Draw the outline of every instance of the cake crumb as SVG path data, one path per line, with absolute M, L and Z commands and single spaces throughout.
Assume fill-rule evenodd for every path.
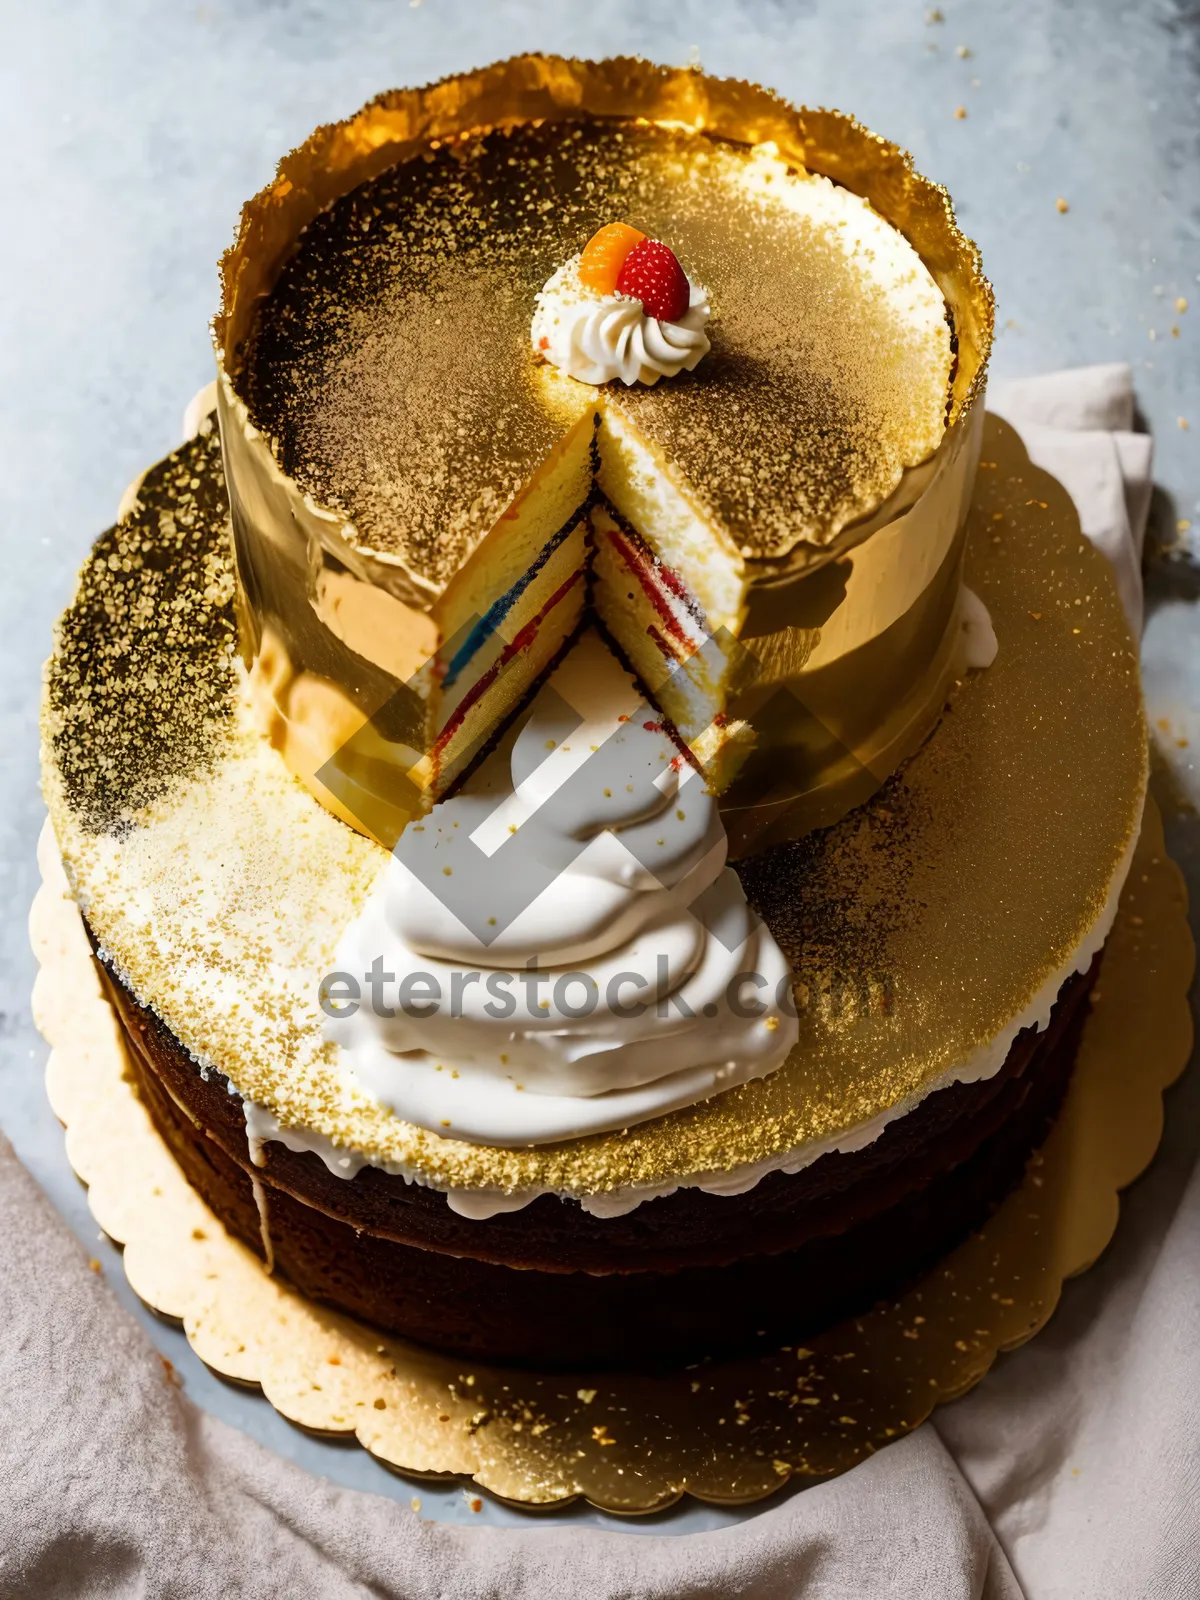
M 103 1269 L 101 1263 L 98 1259 L 93 1257 L 89 1261 L 89 1267 L 92 1272 L 98 1274 L 102 1274 Z
M 963 120 L 967 119 L 968 113 L 965 106 L 961 105 L 954 110 L 954 116 L 956 120 Z
M 1059 214 L 1066 214 L 1069 210 L 1069 205 L 1067 201 L 1064 197 L 1060 196 L 1056 200 L 1055 205 L 1056 209 Z
M 1190 426 L 1189 420 L 1184 416 L 1180 415 L 1177 419 L 1177 424 L 1180 429 L 1184 431 L 1189 430 Z

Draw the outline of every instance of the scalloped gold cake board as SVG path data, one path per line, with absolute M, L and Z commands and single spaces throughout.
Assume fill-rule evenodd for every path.
M 1184 1068 L 1192 1045 L 1187 996 L 1194 963 L 1182 876 L 1165 853 L 1160 815 L 1149 801 L 1141 837 L 1103 962 L 1065 1110 L 1022 1185 L 983 1228 L 907 1294 L 800 1347 L 663 1377 L 533 1374 L 467 1364 L 390 1338 L 308 1302 L 224 1231 L 179 1171 L 133 1089 L 118 1021 L 103 994 L 48 824 L 38 850 L 44 882 L 31 911 L 32 942 L 41 966 L 32 999 L 37 1025 L 52 1049 L 47 1065 L 48 1098 L 67 1129 L 67 1153 L 100 1227 L 125 1248 L 125 1269 L 135 1291 L 156 1313 L 181 1322 L 198 1357 L 226 1379 L 260 1386 L 279 1413 L 307 1430 L 355 1437 L 381 1462 L 410 1476 L 462 1475 L 503 1500 L 544 1507 L 580 1498 L 614 1513 L 662 1510 L 686 1493 L 717 1504 L 744 1504 L 768 1495 L 793 1476 L 813 1481 L 846 1470 L 978 1382 L 996 1357 L 1037 1333 L 1057 1304 L 1063 1280 L 1095 1262 L 1116 1229 L 1119 1191 L 1147 1167 L 1161 1138 L 1162 1092 Z

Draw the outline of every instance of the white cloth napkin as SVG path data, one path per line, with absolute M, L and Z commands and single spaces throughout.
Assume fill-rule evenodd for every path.
M 1149 434 L 1133 432 L 1135 410 L 1131 368 L 1124 362 L 1063 371 L 993 386 L 988 395 L 988 408 L 1018 429 L 1032 462 L 1057 478 L 1073 497 L 1084 532 L 1113 565 L 1120 597 L 1135 633 L 1141 634 L 1143 615 L 1141 560 L 1152 489 L 1153 440 Z
M 411 1600 L 783 1600 L 794 1598 L 915 1600 L 1196 1600 L 1200 1517 L 1200 1080 L 1176 1089 L 1160 1158 L 1124 1201 L 1122 1226 L 1103 1263 L 1065 1290 L 1062 1306 L 1034 1343 L 1005 1358 L 975 1391 L 846 1476 L 786 1498 L 730 1529 L 681 1537 L 611 1534 L 554 1522 L 519 1530 L 458 1529 L 425 1522 L 391 1500 L 329 1486 L 200 1411 L 166 1379 L 159 1355 L 87 1264 L 82 1251 L 0 1137 L 0 1590 L 9 1600 L 141 1596 L 324 1600 L 371 1596 Z M 1102 367 L 1007 386 L 993 401 L 1023 434 L 1035 459 L 1060 476 L 1076 496 L 1087 533 L 1113 558 L 1130 616 L 1141 616 L 1138 556 L 1149 492 L 1150 442 L 1133 433 L 1129 369 Z

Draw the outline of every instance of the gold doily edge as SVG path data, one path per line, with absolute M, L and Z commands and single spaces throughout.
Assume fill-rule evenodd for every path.
M 45 1069 L 49 1100 L 66 1129 L 66 1152 L 100 1228 L 122 1246 L 128 1282 L 151 1310 L 182 1325 L 197 1357 L 226 1380 L 258 1386 L 279 1413 L 306 1431 L 356 1439 L 385 1466 L 412 1478 L 464 1477 L 502 1501 L 526 1508 L 560 1506 L 580 1499 L 613 1514 L 663 1511 L 687 1494 L 710 1503 L 741 1506 L 763 1498 L 797 1475 L 811 1481 L 832 1477 L 923 1422 L 938 1404 L 963 1394 L 983 1377 L 999 1352 L 1025 1343 L 1049 1320 L 1066 1279 L 1093 1265 L 1116 1230 L 1120 1192 L 1149 1165 L 1162 1135 L 1162 1093 L 1184 1069 L 1192 1049 L 1192 1022 L 1186 997 L 1195 965 L 1182 876 L 1166 854 L 1158 810 L 1149 800 L 1138 850 L 1104 960 L 1066 1107 L 1022 1184 L 985 1226 L 908 1293 L 802 1347 L 656 1379 L 622 1375 L 538 1375 L 476 1367 L 393 1340 L 304 1300 L 223 1229 L 183 1178 L 132 1088 L 119 1023 L 103 994 L 48 824 L 38 845 L 43 881 L 30 914 L 31 941 L 40 967 L 33 994 L 34 1020 L 52 1050 Z

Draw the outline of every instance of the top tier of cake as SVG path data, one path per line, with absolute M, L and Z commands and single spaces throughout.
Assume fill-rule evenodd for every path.
M 629 61 L 592 64 L 529 56 L 423 90 L 387 94 L 342 125 L 318 131 L 249 207 L 225 269 L 225 305 L 217 320 L 221 421 L 240 579 L 243 648 L 266 727 L 290 764 L 333 811 L 385 842 L 452 784 L 592 612 L 613 637 L 723 798 L 737 851 L 829 821 L 868 794 L 930 731 L 962 662 L 959 577 L 991 316 L 990 294 L 944 196 L 892 148 L 837 114 L 795 112 L 761 90 Z M 697 368 L 651 385 L 583 384 L 542 361 L 529 333 L 539 289 L 602 225 L 619 219 L 669 243 L 712 300 L 711 348 Z

